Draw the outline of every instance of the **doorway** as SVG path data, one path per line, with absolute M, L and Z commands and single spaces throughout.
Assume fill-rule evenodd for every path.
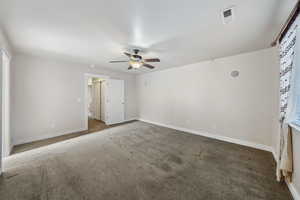
M 104 127 L 124 122 L 125 117 L 124 110 L 125 112 L 124 103 L 124 80 L 111 79 L 107 76 L 105 76 L 94 74 L 85 74 L 85 121 L 86 119 L 85 125 L 87 130 L 92 131 L 98 131 L 103 129 Z
M 105 76 L 94 74 L 85 74 L 84 77 L 84 112 L 85 130 L 56 137 L 24 144 L 18 145 L 14 147 L 12 154 L 14 154 L 34 149 L 40 147 L 49 145 L 55 143 L 84 135 L 89 134 L 113 127 L 121 125 L 124 120 L 124 80 L 111 79 L 107 76 Z M 89 86 L 94 78 L 95 82 L 100 81 L 100 86 L 96 84 L 93 88 L 96 90 L 95 96 L 101 96 L 101 91 L 103 95 L 100 99 L 100 103 L 95 101 L 95 105 L 91 105 L 91 93 L 92 87 Z M 90 106 L 95 106 L 98 111 L 89 110 Z M 101 102 L 104 106 L 104 108 L 101 108 Z
M 102 78 L 94 77 L 89 77 L 88 80 L 88 131 L 91 132 L 99 131 L 106 128 L 107 127 L 105 114 L 106 114 L 105 109 L 105 94 L 106 90 L 105 85 L 107 80 Z

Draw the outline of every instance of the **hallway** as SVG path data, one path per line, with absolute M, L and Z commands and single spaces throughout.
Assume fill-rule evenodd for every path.
M 93 119 L 89 119 L 88 122 L 88 128 L 87 132 L 90 133 L 103 130 L 107 128 L 108 128 L 110 127 L 103 122 L 104 121 Z

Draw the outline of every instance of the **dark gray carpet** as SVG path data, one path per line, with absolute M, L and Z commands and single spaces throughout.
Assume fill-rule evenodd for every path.
M 275 176 L 275 165 L 271 153 L 181 132 L 141 122 L 135 122 L 104 130 L 99 133 L 83 136 L 14 155 L 5 160 L 5 172 L 0 181 L 0 200 L 36 200 L 40 199 L 51 200 L 101 200 L 184 200 L 235 200 L 239 199 L 248 200 L 283 200 L 292 199 L 286 185 L 277 183 Z

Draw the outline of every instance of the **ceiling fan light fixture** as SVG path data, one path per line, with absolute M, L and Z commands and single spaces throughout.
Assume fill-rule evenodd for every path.
M 128 70 L 134 69 L 138 69 L 142 67 L 145 67 L 150 69 L 154 69 L 155 67 L 147 62 L 160 62 L 160 59 L 158 58 L 154 58 L 142 59 L 144 58 L 140 55 L 138 55 L 139 51 L 138 49 L 135 49 L 133 50 L 134 54 L 129 54 L 131 53 L 124 52 L 124 56 L 125 54 L 129 59 L 129 61 L 119 60 L 115 61 L 111 61 L 108 63 L 124 63 L 124 62 L 129 64 Z
M 131 64 L 129 65 L 136 69 L 140 68 L 142 65 L 142 63 L 141 62 L 133 61 L 128 62 Z

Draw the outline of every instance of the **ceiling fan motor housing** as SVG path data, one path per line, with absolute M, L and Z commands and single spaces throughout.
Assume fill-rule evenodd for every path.
M 138 55 L 132 55 L 131 58 L 133 60 L 138 61 L 142 60 L 142 56 Z

